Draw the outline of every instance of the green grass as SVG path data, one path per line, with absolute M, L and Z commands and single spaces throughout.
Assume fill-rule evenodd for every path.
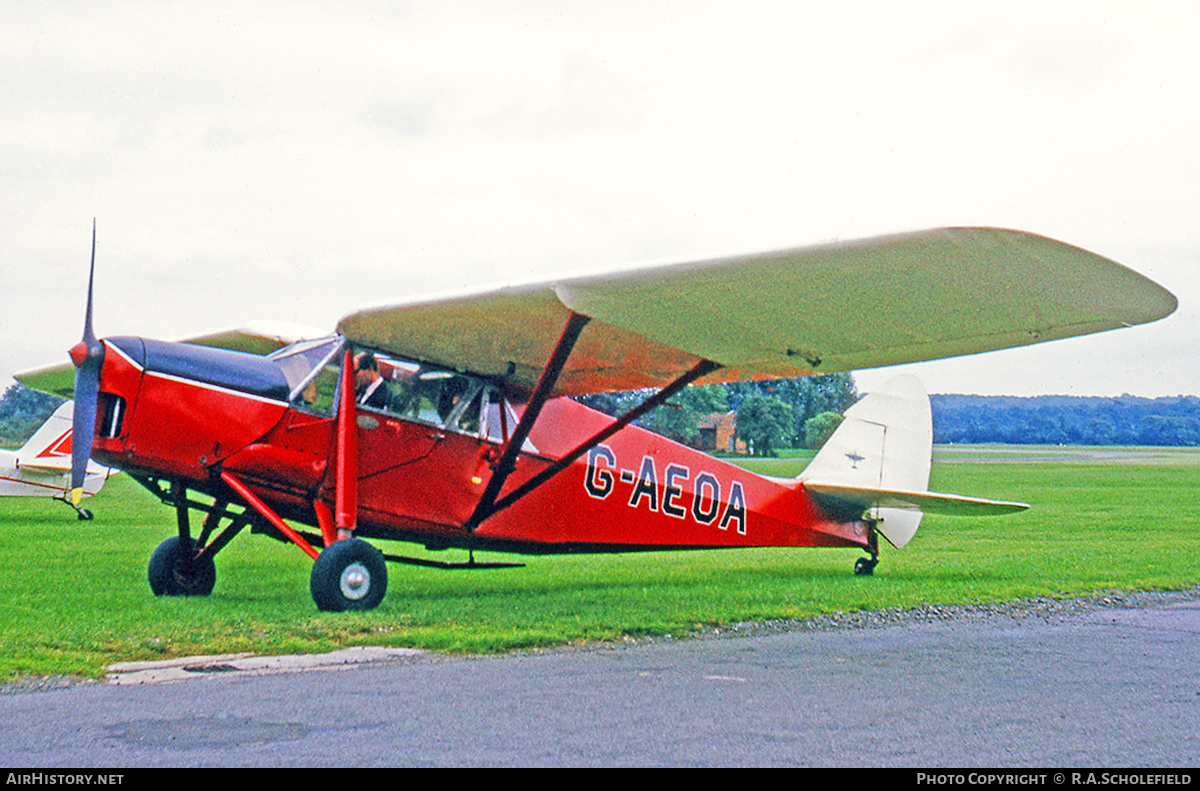
M 146 582 L 146 562 L 155 545 L 174 531 L 174 514 L 121 475 L 89 502 L 96 521 L 79 523 L 64 505 L 41 499 L 7 498 L 0 502 L 0 680 L 51 673 L 98 677 L 111 662 L 230 652 L 279 653 L 319 652 L 352 645 L 410 646 L 450 652 L 490 652 L 646 635 L 681 634 L 719 624 L 881 608 L 990 602 L 1040 595 L 1064 596 L 1111 589 L 1171 589 L 1192 585 L 1200 572 L 1199 518 L 1192 506 L 1200 475 L 1200 451 L 1151 449 L 939 448 L 931 489 L 1033 503 L 1033 509 L 1021 515 L 978 519 L 927 517 L 914 541 L 903 552 L 885 548 L 875 577 L 853 577 L 854 550 L 777 549 L 529 558 L 527 568 L 469 572 L 391 565 L 388 596 L 378 610 L 363 614 L 318 614 L 308 594 L 309 561 L 298 549 L 257 536 L 240 535 L 218 559 L 218 581 L 212 597 L 158 600 Z M 803 458 L 748 460 L 745 465 L 770 475 L 793 475 L 804 463 Z M 1041 454 L 1051 461 L 954 462 L 966 458 L 1019 459 Z M 419 555 L 413 546 L 394 545 L 386 550 Z M 466 553 L 442 553 L 433 557 L 460 559 Z M 1093 458 L 1098 451 L 1121 458 Z

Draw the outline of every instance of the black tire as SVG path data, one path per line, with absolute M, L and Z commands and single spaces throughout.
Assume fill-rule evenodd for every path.
M 872 576 L 875 568 L 878 561 L 876 559 L 860 558 L 855 561 L 854 570 L 855 575 L 864 576 Z
M 323 550 L 314 563 L 310 579 L 310 593 L 319 610 L 330 612 L 375 609 L 383 599 L 387 589 L 387 567 L 382 553 L 366 541 L 355 538 L 346 538 L 334 542 Z
M 80 521 L 91 521 L 94 517 L 93 513 L 87 509 L 79 509 L 77 516 Z
M 162 542 L 153 552 L 148 567 L 148 576 L 151 589 L 156 596 L 207 596 L 212 592 L 216 577 L 215 565 L 212 558 L 207 556 L 197 560 L 192 560 L 193 545 L 191 541 L 184 542 L 179 536 L 173 536 Z

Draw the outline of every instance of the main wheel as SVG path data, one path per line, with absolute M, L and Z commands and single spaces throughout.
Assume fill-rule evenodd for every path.
M 190 541 L 185 541 L 178 536 L 172 536 L 161 543 L 153 552 L 148 567 L 148 578 L 153 593 L 158 596 L 207 596 L 212 592 L 216 577 L 215 565 L 212 558 L 208 556 L 193 560 L 194 544 Z
M 323 550 L 314 563 L 310 579 L 310 593 L 320 611 L 369 610 L 378 606 L 386 594 L 387 580 L 386 562 L 381 552 L 366 541 L 355 538 L 346 538 L 334 542 Z

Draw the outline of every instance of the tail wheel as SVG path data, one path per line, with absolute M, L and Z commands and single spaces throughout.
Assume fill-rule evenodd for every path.
M 310 579 L 310 593 L 320 611 L 368 610 L 376 608 L 385 596 L 387 584 L 387 569 L 383 554 L 368 542 L 355 538 L 345 538 L 332 543 L 322 551 L 314 563 Z
M 864 519 L 867 529 L 867 541 L 863 549 L 868 553 L 869 557 L 858 558 L 854 565 L 854 574 L 860 576 L 872 576 L 879 559 L 879 532 L 877 528 L 879 521 L 875 519 Z
M 151 589 L 156 596 L 207 596 L 212 592 L 216 577 L 215 565 L 211 556 L 194 558 L 194 543 L 176 536 L 164 540 L 154 551 L 149 562 L 148 576 Z
M 878 558 L 858 558 L 855 563 L 854 568 L 855 575 L 864 576 L 868 576 L 873 575 L 874 570 L 878 562 Z

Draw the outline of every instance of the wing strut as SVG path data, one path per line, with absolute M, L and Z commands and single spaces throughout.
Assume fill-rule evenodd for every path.
M 550 357 L 532 393 L 519 422 L 504 449 L 488 484 L 466 525 L 469 532 L 496 510 L 494 505 L 502 487 L 515 468 L 516 460 L 542 409 L 549 397 L 584 327 L 590 321 L 589 317 L 572 311 Z
M 335 539 L 352 535 L 357 525 L 358 490 L 357 405 L 355 395 L 354 362 L 351 350 L 347 344 L 344 353 L 337 422 L 335 474 L 335 506 L 334 515 Z M 325 536 L 326 546 L 331 542 L 331 536 Z M 327 531 L 322 523 L 322 534 Z
M 613 423 L 576 447 L 552 465 L 531 478 L 515 490 L 496 502 L 488 515 L 508 507 L 565 469 L 597 445 L 652 409 L 660 405 L 690 383 L 722 366 L 709 360 L 702 360 L 686 373 L 621 416 Z
M 516 459 L 540 412 L 559 377 L 581 331 L 590 319 L 573 311 L 512 436 L 508 442 L 484 493 L 466 524 L 469 533 L 491 515 L 510 506 L 568 467 L 592 448 L 652 409 L 660 405 L 687 385 L 721 367 L 718 363 L 706 359 L 698 362 L 688 371 L 570 451 L 552 465 L 530 479 L 501 499 L 497 499 L 504 484 L 515 468 Z

